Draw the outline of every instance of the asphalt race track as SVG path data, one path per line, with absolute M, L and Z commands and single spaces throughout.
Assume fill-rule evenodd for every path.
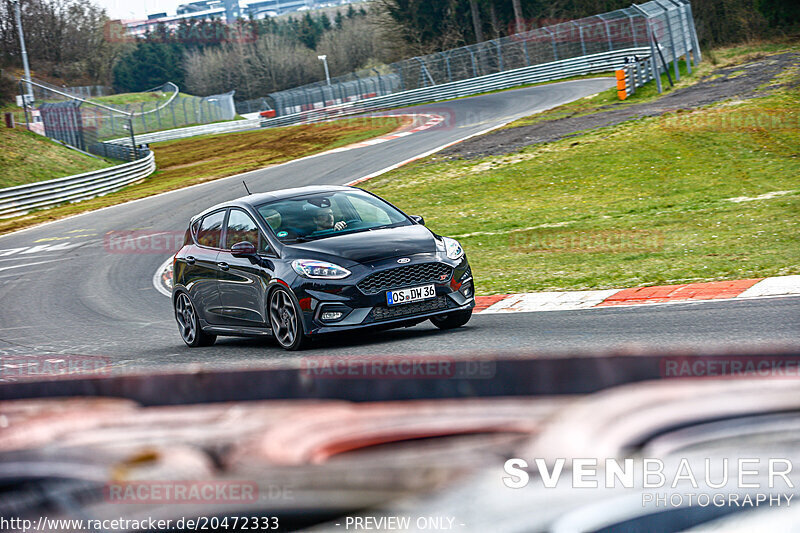
M 184 231 L 189 217 L 214 204 L 244 195 L 241 179 L 233 177 L 90 213 L 0 237 L 0 354 L 30 355 L 63 354 L 108 356 L 117 370 L 153 370 L 191 363 L 212 367 L 270 365 L 294 358 L 268 340 L 220 339 L 215 347 L 191 350 L 184 346 L 176 327 L 169 299 L 153 287 L 152 276 L 170 254 L 109 254 L 102 241 L 108 231 L 143 230 L 150 232 Z M 775 298 L 554 312 L 476 315 L 465 329 L 441 333 L 428 323 L 409 329 L 321 341 L 302 354 L 447 354 L 454 357 L 471 352 L 564 351 L 625 346 L 662 347 L 800 343 L 800 298 Z M 417 111 L 443 115 L 449 120 L 443 125 L 382 144 L 311 158 L 247 174 L 250 190 L 263 191 L 314 184 L 344 184 L 500 124 L 610 88 L 615 82 L 609 78 L 545 85 L 413 108 Z

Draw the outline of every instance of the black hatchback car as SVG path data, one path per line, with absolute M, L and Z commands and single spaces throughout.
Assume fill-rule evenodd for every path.
M 439 236 L 425 227 L 422 217 L 410 216 L 371 193 L 352 187 L 318 186 L 255 194 L 213 207 L 191 219 L 183 246 L 174 257 L 173 303 L 181 337 L 191 347 L 213 344 L 218 335 L 243 336 L 271 335 L 287 350 L 300 349 L 311 338 L 330 333 L 366 328 L 387 328 L 411 326 L 429 319 L 441 329 L 457 328 L 469 322 L 475 302 L 473 279 L 465 253 L 456 240 Z

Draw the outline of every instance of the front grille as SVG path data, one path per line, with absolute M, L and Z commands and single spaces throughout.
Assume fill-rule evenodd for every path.
M 450 279 L 453 269 L 444 263 L 432 262 L 405 266 L 381 271 L 368 276 L 357 284 L 358 288 L 366 294 L 376 294 L 382 291 L 425 283 L 442 283 Z
M 370 314 L 374 321 L 380 321 L 425 313 L 448 308 L 447 296 L 440 296 L 435 299 L 414 303 L 389 307 L 381 306 L 373 308 Z

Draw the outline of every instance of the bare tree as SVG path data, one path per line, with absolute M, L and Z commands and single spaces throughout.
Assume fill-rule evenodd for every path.
M 68 82 L 108 83 L 110 79 L 111 65 L 123 47 L 123 43 L 110 42 L 103 34 L 108 20 L 105 11 L 90 0 L 24 0 L 21 5 L 22 19 L 31 66 L 39 76 L 62 79 Z M 20 61 L 19 43 L 10 0 L 0 0 L 0 62 L 13 65 Z
M 478 5 L 477 0 L 469 0 L 474 31 L 475 34 L 476 42 L 483 42 L 484 38 L 482 28 L 482 22 Z
M 515 21 L 515 33 L 520 33 L 525 30 L 525 26 L 523 18 L 521 4 L 520 0 L 512 0 L 512 4 L 514 13 Z

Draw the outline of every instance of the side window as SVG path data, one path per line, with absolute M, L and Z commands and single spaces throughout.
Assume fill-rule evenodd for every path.
M 270 208 L 266 208 L 261 210 L 261 214 L 273 231 L 278 231 L 282 224 L 282 217 L 280 213 L 275 209 Z
M 221 242 L 221 233 L 225 215 L 225 211 L 220 211 L 204 217 L 201 222 L 197 234 L 197 243 L 200 245 L 213 248 L 220 248 Z
M 391 224 L 392 221 L 387 213 L 383 210 L 363 199 L 355 196 L 350 196 L 348 199 L 362 221 L 375 224 Z
M 256 224 L 250 216 L 243 211 L 236 209 L 232 209 L 229 215 L 226 234 L 226 248 L 230 248 L 235 244 L 242 242 L 249 242 L 255 246 L 260 251 L 268 250 L 268 244 L 266 240 L 260 233 Z

